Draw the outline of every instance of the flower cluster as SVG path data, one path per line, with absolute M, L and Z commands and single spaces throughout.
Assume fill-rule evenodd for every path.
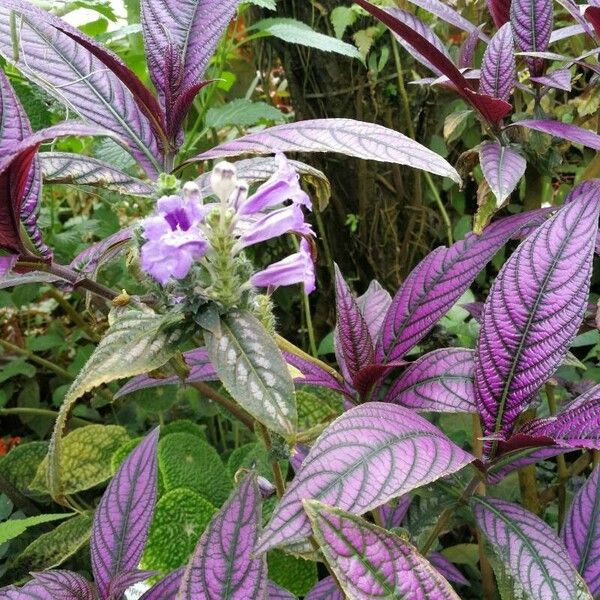
M 247 182 L 238 178 L 235 165 L 224 161 L 216 165 L 211 175 L 211 187 L 219 202 L 204 203 L 197 185 L 189 181 L 183 186 L 181 195 L 164 196 L 158 201 L 156 214 L 144 220 L 142 226 L 144 242 L 141 248 L 141 265 L 143 270 L 162 285 L 185 278 L 197 263 L 212 277 L 213 290 L 222 289 L 225 281 L 229 282 L 229 292 L 246 289 L 251 286 L 273 288 L 278 286 L 302 283 L 307 294 L 315 290 L 315 274 L 310 239 L 315 234 L 305 219 L 303 208 L 312 209 L 310 198 L 300 187 L 298 174 L 283 155 L 276 155 L 277 171 L 250 196 Z M 288 233 L 294 233 L 302 237 L 297 252 L 242 280 L 235 273 L 242 264 L 247 265 L 243 258 L 244 248 Z

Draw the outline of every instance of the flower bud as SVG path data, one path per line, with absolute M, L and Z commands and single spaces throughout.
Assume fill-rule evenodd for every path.
M 200 201 L 202 200 L 199 186 L 193 181 L 188 181 L 183 185 L 182 190 L 182 194 L 185 199 L 189 200 Z
M 236 186 L 237 180 L 236 169 L 235 165 L 226 161 L 222 161 L 215 166 L 211 174 L 210 179 L 211 187 L 216 196 L 223 202 L 227 201 L 234 190 Z
M 241 205 L 245 202 L 248 196 L 249 186 L 247 180 L 238 179 L 234 189 L 229 198 L 229 204 L 237 211 Z

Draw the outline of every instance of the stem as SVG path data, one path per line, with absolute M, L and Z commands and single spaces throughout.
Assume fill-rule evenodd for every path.
M 61 307 L 69 317 L 73 323 L 77 325 L 92 341 L 96 342 L 100 341 L 100 337 L 95 333 L 76 310 L 56 288 L 50 287 L 47 292 Z
M 445 509 L 441 514 L 436 524 L 430 532 L 424 543 L 419 550 L 422 555 L 426 556 L 429 551 L 441 533 L 447 526 L 454 511 L 474 493 L 479 485 L 482 477 L 479 474 L 474 476 L 465 489 L 457 502 L 452 506 Z
M 444 206 L 438 191 L 432 179 L 430 174 L 427 172 L 423 172 L 426 181 L 433 195 L 443 220 L 446 227 L 446 234 L 449 246 L 453 244 L 452 224 L 448 214 Z
M 592 461 L 592 452 L 585 452 L 569 467 L 566 479 L 579 475 L 589 466 Z M 562 480 L 557 484 L 552 486 L 543 491 L 540 495 L 540 503 L 544 505 L 556 498 L 558 495 L 560 486 L 563 482 Z
M 271 461 L 271 466 L 278 497 L 281 498 L 285 491 L 285 484 L 279 463 L 276 458 Z M 271 453 L 273 448 L 272 440 L 268 429 L 260 422 L 256 421 L 257 429 L 261 436 L 268 452 Z
M 275 335 L 277 345 L 280 349 L 312 363 L 325 371 L 334 378 L 341 384 L 345 383 L 343 377 L 334 369 L 319 359 L 308 354 L 278 334 Z
M 475 535 L 477 540 L 480 570 L 482 582 L 483 600 L 494 600 L 495 596 L 495 591 L 493 571 L 485 552 L 483 536 L 477 527 Z M 473 436 L 472 441 L 473 449 L 473 453 L 477 458 L 481 459 L 483 455 L 483 443 L 481 439 L 483 435 L 480 418 L 478 414 L 472 414 Z M 475 490 L 476 495 L 485 496 L 486 492 L 485 482 L 481 481 Z
M 48 272 L 56 275 L 68 281 L 73 285 L 75 289 L 82 288 L 96 295 L 104 298 L 110 301 L 114 300 L 120 294 L 114 290 L 87 278 L 82 278 L 73 269 L 54 263 L 49 265 Z
M 0 345 L 6 350 L 18 354 L 39 365 L 53 372 L 59 376 L 72 381 L 75 377 L 58 365 L 40 357 L 30 351 L 15 345 L 5 340 L 0 339 Z
M 312 356 L 316 358 L 318 354 L 311 312 L 310 305 L 309 296 L 303 288 L 301 292 L 303 297 L 304 311 L 305 312 L 306 324 L 309 339 L 309 343 Z
M 189 384 L 202 394 L 215 402 L 230 412 L 249 429 L 252 431 L 254 430 L 254 420 L 250 414 L 248 413 L 236 403 L 222 395 L 208 385 L 202 382 L 196 382 Z
M 529 464 L 518 469 L 518 475 L 521 499 L 523 506 L 531 512 L 537 515 L 541 515 L 541 506 L 539 498 L 536 475 L 536 464 Z M 524 420 L 529 421 L 535 417 L 535 411 L 531 409 L 524 412 Z
M 0 409 L 0 415 L 4 416 L 13 415 L 25 415 L 49 417 L 54 419 L 58 416 L 58 412 L 47 409 L 27 407 L 17 407 L 15 408 L 10 408 Z M 90 420 L 78 417 L 72 417 L 72 420 L 81 422 L 81 424 L 86 425 L 90 422 L 97 422 L 90 419 Z
M 566 496 L 565 481 L 569 478 L 568 471 L 564 455 L 559 455 L 556 457 L 557 471 L 561 483 L 559 484 L 558 495 L 558 530 L 561 530 L 566 512 Z M 548 404 L 550 414 L 554 416 L 557 412 L 557 404 L 554 390 L 554 386 L 550 383 L 546 383 L 545 388 Z

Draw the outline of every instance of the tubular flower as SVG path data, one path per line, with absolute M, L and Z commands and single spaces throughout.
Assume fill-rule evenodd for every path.
M 165 196 L 158 201 L 157 208 L 157 215 L 148 218 L 142 223 L 144 237 L 147 241 L 141 248 L 141 265 L 143 270 L 163 285 L 167 283 L 171 277 L 181 279 L 187 275 L 194 262 L 203 256 L 209 248 L 208 242 L 199 227 L 204 211 L 198 197 L 193 193 L 185 193 L 186 197 L 176 196 Z

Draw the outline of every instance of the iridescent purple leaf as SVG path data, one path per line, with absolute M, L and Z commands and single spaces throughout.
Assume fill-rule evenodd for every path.
M 336 354 L 339 354 L 342 360 L 340 362 L 347 370 L 350 377 L 353 382 L 360 369 L 373 363 L 374 355 L 373 342 L 366 322 L 351 291 L 338 268 L 335 264 L 335 284 L 337 321 L 335 335 Z
M 551 120 L 541 119 L 526 119 L 528 120 L 517 121 L 509 126 L 518 126 L 548 134 L 557 137 L 600 151 L 600 135 L 589 130 L 574 125 Z
M 549 44 L 550 46 L 556 42 L 578 35 L 585 32 L 586 28 L 579 24 L 574 24 L 557 29 L 553 31 L 550 37 Z
M 588 181 L 574 188 L 567 199 L 568 203 L 520 244 L 518 248 L 504 265 L 495 281 L 485 304 L 475 363 L 475 392 L 477 405 L 482 418 L 484 435 L 508 435 L 518 415 L 532 400 L 540 387 L 561 363 L 580 326 L 586 309 L 600 205 L 600 181 Z
M 345 600 L 343 594 L 337 585 L 333 577 L 329 576 L 318 582 L 309 592 L 305 598 L 305 600 Z
M 382 520 L 383 528 L 390 529 L 400 527 L 407 513 L 412 502 L 412 496 L 409 494 L 405 494 L 399 498 L 391 501 L 378 508 Z
M 0 600 L 56 600 L 56 598 L 43 587 L 37 583 L 31 582 L 20 588 L 13 586 L 4 587 L 0 589 Z
M 359 122 L 351 119 L 317 119 L 281 125 L 267 129 L 261 132 L 247 135 L 234 141 L 222 144 L 197 156 L 193 161 L 221 158 L 243 154 L 269 154 L 275 152 L 336 152 L 363 159 L 403 164 L 449 178 L 459 183 L 461 179 L 457 172 L 446 160 L 427 148 L 400 133 L 376 124 Z
M 511 24 L 505 23 L 492 38 L 484 53 L 481 68 L 479 92 L 490 96 L 508 101 L 513 87 L 517 83 L 516 62 L 514 54 L 514 45 Z
M 476 26 L 449 5 L 438 0 L 408 0 L 413 4 L 431 13 L 457 28 L 469 33 L 475 32 L 486 42 L 488 37 Z
M 31 127 L 27 116 L 22 106 L 12 88 L 4 72 L 0 69 L 0 157 L 13 145 L 21 141 L 32 133 Z M 40 230 L 37 226 L 37 215 L 39 207 L 41 188 L 41 180 L 39 162 L 36 157 L 32 163 L 21 201 L 20 218 L 24 224 L 27 232 L 37 251 L 44 257 L 50 257 L 52 253 L 43 242 Z
M 566 91 L 571 91 L 571 75 L 570 70 L 565 68 L 566 69 L 558 69 L 548 74 L 536 77 L 531 77 L 529 81 L 545 86 Z
M 67 282 L 59 277 L 43 271 L 32 271 L 24 274 L 11 273 L 0 278 L 0 289 L 4 289 L 30 283 L 55 283 L 60 281 L 62 284 L 66 284 Z
M 303 444 L 295 444 L 290 452 L 289 462 L 296 473 L 299 471 L 310 449 L 309 447 Z
M 460 600 L 449 584 L 413 546 L 399 537 L 356 516 L 313 500 L 305 500 L 304 507 L 310 519 L 315 537 L 326 560 L 335 574 L 349 600 L 378 600 L 382 598 L 409 598 L 413 600 Z
M 92 245 L 74 258 L 70 265 L 71 268 L 80 273 L 87 275 L 91 275 L 97 272 L 98 268 L 103 264 L 111 260 L 123 251 L 127 246 L 133 237 L 133 228 L 125 228 L 97 243 Z
M 587 584 L 593 596 L 597 597 L 600 593 L 600 468 L 596 467 L 587 480 L 574 497 L 566 517 L 562 532 L 562 538 L 566 546 L 569 556 Z
M 46 590 L 52 598 L 59 598 L 62 600 L 95 600 L 96 596 L 92 585 L 80 575 L 71 571 L 61 570 L 54 570 L 45 572 L 33 573 L 34 581 Z
M 591 23 L 597 35 L 600 35 L 600 7 L 596 6 L 587 6 L 584 13 L 585 19 Z
M 427 555 L 427 558 L 432 565 L 439 571 L 446 580 L 461 585 L 470 586 L 469 582 L 455 565 L 451 562 L 442 554 L 438 552 L 432 552 Z
M 525 52 L 534 51 L 545 51 L 548 46 L 553 27 L 553 0 L 511 0 L 510 17 L 515 42 L 519 49 Z M 543 70 L 543 62 L 535 59 L 526 59 L 531 72 L 535 76 L 540 75 Z
M 137 196 L 152 196 L 156 190 L 155 186 L 150 183 L 128 175 L 111 165 L 95 158 L 63 152 L 43 152 L 39 156 L 42 171 L 45 182 L 51 184 L 70 184 L 96 186 L 123 194 Z
M 235 14 L 239 0 L 147 0 L 141 3 L 141 16 L 145 45 L 151 77 L 163 99 L 170 94 L 175 96 L 200 83 L 217 45 L 227 26 Z M 171 77 L 174 68 L 179 69 L 180 85 L 170 90 L 174 83 Z M 168 65 L 169 61 L 180 64 Z
M 578 575 L 561 541 L 552 528 L 538 517 L 520 506 L 503 500 L 477 496 L 472 499 L 477 524 L 484 534 L 504 574 L 515 580 L 516 584 L 525 598 L 537 599 L 548 598 L 564 599 L 589 598 L 580 588 Z
M 267 591 L 267 600 L 296 600 L 296 596 L 287 590 L 279 586 L 271 581 L 269 581 Z
M 283 354 L 287 363 L 297 369 L 301 374 L 301 376 L 294 376 L 294 384 L 302 384 L 315 385 L 332 389 L 348 396 L 349 392 L 342 384 L 340 378 L 335 376 L 332 371 L 327 370 L 311 361 L 311 360 L 286 351 Z
M 579 30 L 577 34 L 584 32 L 590 37 L 593 42 L 596 42 L 593 31 L 586 19 L 582 13 L 582 7 L 585 11 L 585 5 L 580 5 L 573 0 L 557 0 L 560 5 L 567 10 L 567 11 L 574 19 L 579 24 L 571 27 L 579 27 Z M 590 1 L 588 5 L 592 4 L 594 3 Z M 553 36 L 551 36 L 551 44 L 552 42 Z
M 185 571 L 185 567 L 181 567 L 165 577 L 142 595 L 139 600 L 165 600 L 174 598 L 179 588 L 181 580 Z
M 529 421 L 519 429 L 519 433 L 524 433 L 531 436 L 543 436 L 551 438 L 560 446 L 568 448 L 581 448 L 600 449 L 600 385 L 597 385 L 566 405 L 556 416 Z
M 466 39 L 461 46 L 458 61 L 458 65 L 459 69 L 468 68 L 472 66 L 475 50 L 480 37 L 483 25 L 470 32 Z
M 158 573 L 155 571 L 130 570 L 120 573 L 113 577 L 110 583 L 109 591 L 107 596 L 109 600 L 123 598 L 126 590 L 132 586 L 146 580 Z
M 376 350 L 376 359 L 384 363 L 402 358 L 418 341 L 432 329 L 435 324 L 459 299 L 468 288 L 479 272 L 502 246 L 526 225 L 539 223 L 544 217 L 543 213 L 535 211 L 501 219 L 489 225 L 480 236 L 469 234 L 461 241 L 455 243 L 450 248 L 440 247 L 432 252 L 411 272 L 397 292 L 388 311 Z
M 155 429 L 136 447 L 120 467 L 103 495 L 95 514 L 90 545 L 94 579 L 98 588 L 101 600 L 108 599 L 111 581 L 123 572 L 136 570 L 140 560 L 152 518 L 157 495 L 157 471 L 156 452 L 159 430 Z
M 474 351 L 461 348 L 444 348 L 426 354 L 410 365 L 391 385 L 383 401 L 391 402 L 420 411 L 445 412 L 477 412 L 474 395 L 473 383 Z
M 507 199 L 514 190 L 525 172 L 526 166 L 526 159 L 516 151 L 495 141 L 485 141 L 480 145 L 479 154 L 482 171 L 489 186 L 496 199 L 496 203 L 498 207 L 502 206 Z
M 490 484 L 496 485 L 511 472 L 527 465 L 539 462 L 567 452 L 568 448 L 558 448 L 554 446 L 536 447 L 522 448 L 508 453 L 501 456 L 490 465 L 487 472 L 487 477 Z
M 487 7 L 497 28 L 501 27 L 510 20 L 510 10 L 511 0 L 486 0 Z
M 151 177 L 155 177 L 162 169 L 159 164 L 161 153 L 149 110 L 143 111 L 128 86 L 99 58 L 93 54 L 89 47 L 84 47 L 85 40 L 83 35 L 56 18 L 30 4 L 15 0 L 3 0 L 0 4 L 0 54 L 10 63 L 14 64 L 29 78 L 90 122 L 109 129 L 127 142 L 130 150 Z M 88 39 L 90 45 L 96 44 Z
M 357 514 L 361 514 L 409 491 L 458 470 L 475 459 L 451 442 L 440 430 L 412 411 L 399 406 L 377 402 L 371 402 L 351 409 L 335 420 L 323 433 L 312 447 L 299 472 L 284 494 L 262 536 L 256 552 L 263 552 L 277 545 L 284 545 L 303 540 L 310 535 L 310 525 L 302 507 L 302 499 L 311 498 L 333 504 Z
M 356 299 L 359 308 L 366 322 L 370 334 L 373 341 L 378 339 L 385 316 L 392 300 L 390 294 L 377 281 L 373 280 L 365 293 Z
M 221 600 L 225 598 L 232 600 L 242 600 L 264 597 L 267 589 L 267 574 L 266 555 L 255 556 L 254 551 L 260 530 L 261 516 L 261 497 L 256 480 L 256 475 L 251 473 L 239 485 L 202 535 L 186 569 L 177 595 L 176 600 Z
M 215 369 L 210 362 L 206 348 L 198 348 L 183 353 L 183 358 L 190 369 L 190 373 L 183 383 L 189 383 L 209 381 L 213 381 L 218 379 Z M 117 399 L 138 390 L 145 389 L 167 385 L 181 385 L 183 380 L 177 375 L 162 378 L 152 377 L 148 375 L 141 375 L 131 379 L 116 392 L 114 397 Z

